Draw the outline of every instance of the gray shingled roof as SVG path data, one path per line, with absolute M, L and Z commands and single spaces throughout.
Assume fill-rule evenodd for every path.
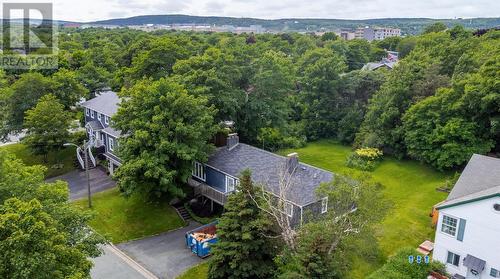
M 116 93 L 112 91 L 106 91 L 102 92 L 94 98 L 82 103 L 81 106 L 91 109 L 111 117 L 117 112 L 120 101 L 120 99 Z
M 249 169 L 252 173 L 252 180 L 256 183 L 265 185 L 271 192 L 278 193 L 280 174 L 284 171 L 287 158 L 240 142 L 237 146 L 230 150 L 225 147 L 218 148 L 209 158 L 206 164 L 233 176 L 238 177 L 244 169 Z M 316 201 L 320 198 L 316 196 L 315 190 L 321 183 L 333 180 L 333 173 L 302 163 L 300 163 L 293 174 L 292 183 L 286 194 L 286 198 L 290 201 L 302 206 Z
M 98 131 L 103 129 L 103 128 L 102 124 L 98 121 L 96 120 L 94 120 L 89 122 L 85 125 L 91 126 L 89 127 L 93 129 L 91 130 Z
M 121 132 L 109 126 L 105 128 L 101 131 L 103 132 L 117 138 L 121 136 Z
M 438 208 L 460 203 L 479 198 L 496 194 L 500 194 L 500 159 L 490 157 L 482 155 L 474 154 L 471 158 L 455 185 L 453 189 L 445 201 L 439 204 Z

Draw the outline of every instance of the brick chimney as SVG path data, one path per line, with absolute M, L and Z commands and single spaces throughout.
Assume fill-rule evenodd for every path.
M 233 134 L 229 134 L 227 138 L 226 145 L 228 150 L 231 150 L 236 147 L 239 143 L 239 138 L 237 133 L 231 133 Z
M 287 155 L 286 166 L 287 170 L 289 173 L 293 173 L 295 171 L 299 164 L 299 161 L 298 154 L 294 152 Z

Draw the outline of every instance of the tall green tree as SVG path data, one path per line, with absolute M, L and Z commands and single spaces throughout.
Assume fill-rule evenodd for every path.
M 330 49 L 326 48 L 317 48 L 306 53 L 299 62 L 299 67 L 300 81 L 302 89 L 301 95 L 304 106 L 303 117 L 306 123 L 307 128 L 307 136 L 312 139 L 324 137 L 334 137 L 337 127 L 336 117 L 338 116 L 337 112 L 341 107 L 339 91 L 341 87 L 341 81 L 340 74 L 346 70 L 346 66 L 342 58 Z
M 51 80 L 38 73 L 27 73 L 21 75 L 19 79 L 14 82 L 7 90 L 3 92 L 7 107 L 6 124 L 5 132 L 19 132 L 23 127 L 25 112 L 35 106 L 41 97 L 51 92 L 52 88 L 52 84 Z
M 275 271 L 275 267 L 273 259 L 276 254 L 276 250 L 273 246 L 273 240 L 268 237 L 272 234 L 271 228 L 272 224 L 270 221 L 258 207 L 253 198 L 257 196 L 255 192 L 260 190 L 252 184 L 250 171 L 247 170 L 242 173 L 237 191 L 229 196 L 225 207 L 225 211 L 219 220 L 217 227 L 218 242 L 211 248 L 212 256 L 209 262 L 209 271 L 208 278 L 212 279 L 221 278 L 271 278 Z
M 205 161 L 213 147 L 209 143 L 218 127 L 214 122 L 215 108 L 207 105 L 208 100 L 204 97 L 196 97 L 189 94 L 184 87 L 168 79 L 160 79 L 159 81 L 143 80 L 123 93 L 120 108 L 113 118 L 115 127 L 121 131 L 124 136 L 119 141 L 118 152 L 124 163 L 117 171 L 115 176 L 121 189 L 127 194 L 134 192 L 158 196 L 163 195 L 170 197 L 183 196 L 181 185 L 190 177 L 194 161 Z
M 52 92 L 57 99 L 64 105 L 66 109 L 76 105 L 78 101 L 82 98 L 88 96 L 88 90 L 79 82 L 78 77 L 76 73 L 72 71 L 64 69 L 60 69 L 59 71 L 52 75 L 53 87 Z
M 61 278 L 88 278 L 92 264 L 88 257 L 96 257 L 101 254 L 98 245 L 105 242 L 103 238 L 92 231 L 87 224 L 91 216 L 73 207 L 68 201 L 69 194 L 67 184 L 61 181 L 50 183 L 44 183 L 44 173 L 46 169 L 42 166 L 26 166 L 20 161 L 0 150 L 0 251 L 0 278 L 39 278 L 44 279 Z
M 58 102 L 57 98 L 51 93 L 40 98 L 38 104 L 33 108 L 27 111 L 24 123 L 24 125 L 27 130 L 27 134 L 23 141 L 26 143 L 34 154 L 43 154 L 46 161 L 48 152 L 55 150 L 61 149 L 69 137 L 69 130 L 71 122 L 71 117 L 69 113 L 64 110 L 64 105 Z
M 246 94 L 244 103 L 238 115 L 237 128 L 243 139 L 255 143 L 260 129 L 267 127 L 271 127 L 280 129 L 285 127 L 290 111 L 289 103 L 287 101 L 288 96 L 293 93 L 294 69 L 292 62 L 283 52 L 267 51 L 255 62 L 255 73 L 250 81 L 250 85 L 246 90 Z

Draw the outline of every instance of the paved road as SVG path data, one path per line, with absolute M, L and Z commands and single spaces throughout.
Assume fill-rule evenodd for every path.
M 98 258 L 92 259 L 94 266 L 91 271 L 91 278 L 96 279 L 114 279 L 112 278 L 121 279 L 155 279 L 158 278 L 133 261 L 121 251 L 110 245 L 103 246 L 104 254 Z
M 200 263 L 203 260 L 191 253 L 185 245 L 185 233 L 201 225 L 198 223 L 191 221 L 189 226 L 173 231 L 154 236 L 117 245 L 119 249 L 123 251 L 133 259 L 153 273 L 158 277 L 164 279 L 171 279 L 175 278 L 191 267 Z
M 46 181 L 50 182 L 58 180 L 62 180 L 68 182 L 69 187 L 70 191 L 70 199 L 72 200 L 82 198 L 87 196 L 87 182 L 84 170 L 75 170 L 68 173 L 55 177 L 49 179 Z M 89 169 L 89 173 L 91 188 L 91 193 L 94 193 L 106 190 L 112 188 L 116 185 L 116 182 L 111 179 L 104 171 L 99 168 Z

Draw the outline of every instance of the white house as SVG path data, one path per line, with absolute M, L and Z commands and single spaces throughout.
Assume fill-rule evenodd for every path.
M 436 206 L 439 212 L 439 217 L 436 230 L 433 260 L 439 261 L 445 264 L 448 272 L 455 276 L 451 278 L 483 278 L 500 278 L 500 159 L 474 154 L 446 200 Z

